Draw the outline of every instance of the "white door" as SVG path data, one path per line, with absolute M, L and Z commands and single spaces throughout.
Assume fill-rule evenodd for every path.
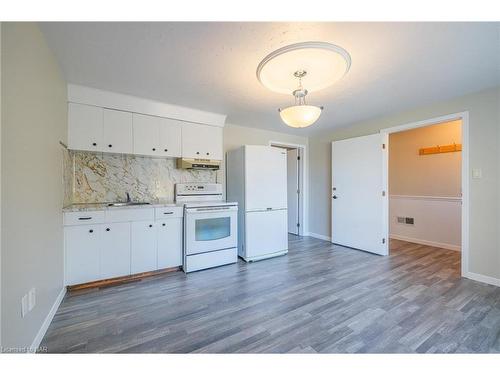
M 103 108 L 73 103 L 68 103 L 68 148 L 74 150 L 100 151 L 104 150 L 103 139 Z
M 160 156 L 159 135 L 159 127 L 160 119 L 157 117 L 138 114 L 133 113 L 133 144 L 134 154 L 156 156 Z
M 177 157 L 181 157 L 181 136 L 182 122 L 177 120 L 173 120 L 164 118 L 159 119 L 159 151 L 161 156 Z
M 104 148 L 103 151 L 107 152 L 133 154 L 133 142 L 132 119 L 132 113 L 121 111 L 104 109 L 103 120 L 104 124 L 103 139 Z
M 383 226 L 382 165 L 382 136 L 377 134 L 332 142 L 332 242 L 337 244 L 362 250 L 382 255 L 387 255 L 387 251 L 383 231 Z
M 288 220 L 288 232 L 292 234 L 299 235 L 299 163 L 299 154 L 298 149 L 292 149 L 287 151 L 287 198 Z
M 131 274 L 153 271 L 157 269 L 157 244 L 155 223 L 148 221 L 131 222 Z
M 275 209 L 280 209 L 287 208 L 287 163 L 286 150 L 269 146 L 246 145 L 245 150 L 245 208 L 247 212 L 252 211 L 266 210 L 270 208 Z
M 99 225 L 77 225 L 65 227 L 65 276 L 65 281 L 66 285 L 72 285 L 84 283 L 100 279 L 99 255 L 100 247 L 100 231 Z
M 276 210 L 253 212 L 247 212 L 245 218 L 246 259 L 249 260 L 267 255 L 288 250 L 287 215 L 287 209 Z
M 182 218 L 174 218 L 172 219 L 163 220 L 156 223 L 157 229 L 158 246 L 157 249 L 157 259 L 158 269 L 177 267 L 182 265 Z
M 108 224 L 101 224 L 101 230 L 102 240 L 100 262 L 100 270 L 101 274 L 100 279 L 106 279 L 121 276 L 130 275 L 130 223 L 112 223 Z

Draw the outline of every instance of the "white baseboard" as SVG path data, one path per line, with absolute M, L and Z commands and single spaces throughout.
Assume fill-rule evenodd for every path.
M 431 241 L 419 239 L 408 237 L 392 234 L 390 234 L 389 238 L 393 239 L 420 244 L 430 246 L 442 248 L 450 250 L 459 251 L 461 251 L 461 246 L 454 245 L 452 244 L 442 243 Z
M 66 287 L 63 288 L 57 297 L 52 307 L 46 317 L 43 323 L 33 341 L 30 348 L 30 352 L 32 353 L 36 352 L 37 348 L 39 347 L 42 340 L 46 333 L 49 326 L 53 319 L 66 293 Z
M 331 237 L 315 233 L 311 232 L 304 234 L 304 236 L 310 236 L 319 239 L 331 242 Z
M 500 287 L 500 279 L 475 273 L 471 272 L 466 272 L 463 276 L 469 279 L 481 282 Z

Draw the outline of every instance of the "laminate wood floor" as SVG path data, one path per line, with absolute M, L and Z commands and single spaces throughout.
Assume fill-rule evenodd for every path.
M 291 352 L 311 353 L 380 352 L 384 353 L 467 352 L 500 352 L 500 288 L 459 277 L 460 253 L 452 251 L 398 241 L 391 241 L 391 256 L 383 257 L 334 245 L 314 238 L 291 236 L 289 255 L 249 264 L 243 262 L 187 275 L 177 272 L 134 283 L 66 295 L 41 345 L 46 346 L 49 352 L 141 352 L 179 353 L 202 352 L 208 353 Z

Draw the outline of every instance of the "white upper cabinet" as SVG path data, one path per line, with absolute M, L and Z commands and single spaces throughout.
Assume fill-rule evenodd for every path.
M 93 106 L 71 103 L 68 104 L 68 149 L 91 151 L 103 151 L 103 108 Z
M 204 125 L 156 116 L 142 114 L 69 102 L 68 107 L 68 148 L 74 150 L 130 154 L 161 157 L 177 157 L 222 160 L 223 156 L 223 128 L 219 126 Z
M 202 125 L 190 123 L 184 123 L 182 127 L 182 157 L 187 158 L 196 158 L 222 160 L 222 140 L 223 136 L 222 133 L 223 129 L 220 127 L 206 125 Z
M 132 113 L 108 109 L 104 109 L 103 118 L 103 151 L 117 153 L 125 153 L 129 154 L 133 153 L 133 142 L 132 119 Z
M 133 114 L 134 154 L 165 157 L 181 157 L 181 121 L 174 120 L 153 116 L 138 114 Z
M 137 114 L 133 113 L 133 153 L 139 155 L 160 156 L 159 145 L 159 117 Z
M 182 123 L 181 121 L 163 118 L 159 118 L 159 146 L 160 152 L 162 156 L 181 157 L 181 145 Z

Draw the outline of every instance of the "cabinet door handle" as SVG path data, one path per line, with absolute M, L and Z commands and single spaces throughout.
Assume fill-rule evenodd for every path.
M 110 228 L 106 228 L 106 231 L 109 232 L 110 230 Z
M 91 229 L 90 228 L 89 233 L 93 233 L 93 229 Z
M 112 146 L 112 144 L 109 144 L 108 147 L 111 148 Z
M 163 214 L 168 215 L 169 214 L 173 214 L 173 212 L 163 212 Z
M 156 151 L 156 148 L 152 148 L 152 151 Z
M 152 228 L 154 226 L 151 224 L 149 224 L 149 227 Z
M 209 155 L 209 152 L 207 152 L 206 155 Z
M 92 143 L 92 146 L 97 146 L 97 143 L 93 142 L 95 143 Z
M 196 152 L 197 155 L 201 154 L 199 153 L 201 152 Z
M 164 224 L 163 222 L 162 226 L 166 226 L 165 222 Z
M 168 152 L 168 149 L 164 149 L 164 152 Z
M 91 217 L 79 217 L 78 220 L 90 220 L 93 218 Z

